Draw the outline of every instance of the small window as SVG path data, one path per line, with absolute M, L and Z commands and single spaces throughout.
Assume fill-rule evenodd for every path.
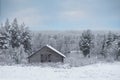
M 50 62 L 51 62 L 51 60 L 47 60 Z
M 48 58 L 50 58 L 51 54 L 50 55 L 49 53 Z
M 41 60 L 43 58 L 43 54 L 41 54 Z
M 48 62 L 51 62 L 51 54 L 49 54 L 48 57 Z
M 43 60 L 40 61 L 43 62 Z

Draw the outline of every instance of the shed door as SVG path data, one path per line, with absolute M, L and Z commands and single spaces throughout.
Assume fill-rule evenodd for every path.
M 47 58 L 46 60 L 46 55 L 41 54 L 41 62 L 46 62 Z

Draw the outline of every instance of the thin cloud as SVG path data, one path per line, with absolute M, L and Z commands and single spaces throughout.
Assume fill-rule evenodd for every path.
M 31 0 L 11 0 L 11 2 L 17 3 L 21 3 L 26 2 Z
M 82 18 L 84 18 L 88 16 L 84 11 L 79 11 L 81 10 L 76 11 L 78 10 L 74 11 L 75 10 L 71 11 L 64 11 L 60 13 L 60 15 L 61 19 L 65 20 L 69 20 L 76 21 Z
M 13 16 L 9 18 L 11 19 L 16 18 L 18 19 L 20 23 L 24 23 L 23 22 L 29 26 L 32 27 L 32 26 L 36 26 L 41 25 L 44 18 L 42 14 L 40 14 L 39 10 L 32 8 L 28 8 L 26 9 L 17 11 L 14 13 L 13 13 L 10 15 L 8 16 Z

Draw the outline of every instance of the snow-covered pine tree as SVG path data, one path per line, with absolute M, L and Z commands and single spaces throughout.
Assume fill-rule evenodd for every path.
M 13 21 L 13 22 L 11 26 L 10 31 L 11 36 L 10 45 L 12 45 L 12 48 L 18 48 L 20 45 L 20 33 L 19 26 L 17 22 L 17 21 L 16 17 Z
M 79 45 L 80 49 L 83 53 L 83 54 L 85 58 L 88 54 L 89 56 L 87 57 L 90 57 L 90 50 L 93 44 L 92 40 L 93 40 L 94 35 L 92 34 L 90 30 L 85 31 L 83 32 L 79 42 Z
M 106 42 L 106 46 L 109 47 L 115 39 L 114 36 L 115 35 L 111 32 L 109 32 L 107 36 Z
M 28 54 L 32 51 L 31 48 L 31 35 L 30 31 L 28 27 L 25 27 L 25 26 L 24 22 L 20 27 L 20 39 L 19 39 L 21 44 L 24 46 L 25 52 L 29 53 Z
M 102 50 L 101 54 L 105 57 L 104 58 L 110 57 L 113 53 L 110 51 L 113 50 L 113 45 L 114 47 L 117 46 L 113 44 L 115 40 L 115 35 L 111 32 L 110 32 L 105 36 L 104 37 L 102 49 Z
M 12 61 L 16 63 L 21 63 L 22 61 L 26 61 L 25 56 L 26 58 L 26 54 L 27 56 L 29 52 L 30 54 L 31 48 L 31 37 L 30 32 L 28 28 L 29 27 L 26 27 L 23 23 L 22 25 L 18 25 L 17 20 L 16 18 L 15 18 L 12 23 L 13 24 L 10 24 L 8 19 L 6 20 L 5 25 L 1 25 L 0 28 L 0 44 L 1 50 L 0 50 L 4 58 L 8 59 L 8 61 Z
M 25 51 L 23 45 L 20 45 L 20 47 L 16 47 L 14 48 L 10 47 L 9 50 L 11 56 L 11 60 L 12 59 L 14 63 L 18 64 L 23 63 L 27 63 L 27 57 L 28 55 Z
M 9 47 L 10 37 L 10 27 L 11 27 L 9 23 L 9 22 L 8 18 L 5 23 L 5 25 L 1 25 L 0 33 L 1 37 L 1 39 L 0 39 L 2 43 L 2 47 L 3 49 L 7 49 Z

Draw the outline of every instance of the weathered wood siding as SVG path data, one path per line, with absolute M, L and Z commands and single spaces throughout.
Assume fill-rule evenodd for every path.
M 40 55 L 44 55 L 48 56 L 50 53 L 51 55 L 49 59 L 48 61 L 48 59 L 44 61 L 44 59 L 42 62 L 63 62 L 64 57 L 60 55 L 54 51 L 49 48 L 45 46 L 46 47 L 44 47 L 38 51 L 33 55 L 29 57 L 29 62 L 32 63 L 37 63 L 41 62 L 42 58 L 44 58 Z M 50 60 L 51 61 L 49 61 L 49 60 Z

